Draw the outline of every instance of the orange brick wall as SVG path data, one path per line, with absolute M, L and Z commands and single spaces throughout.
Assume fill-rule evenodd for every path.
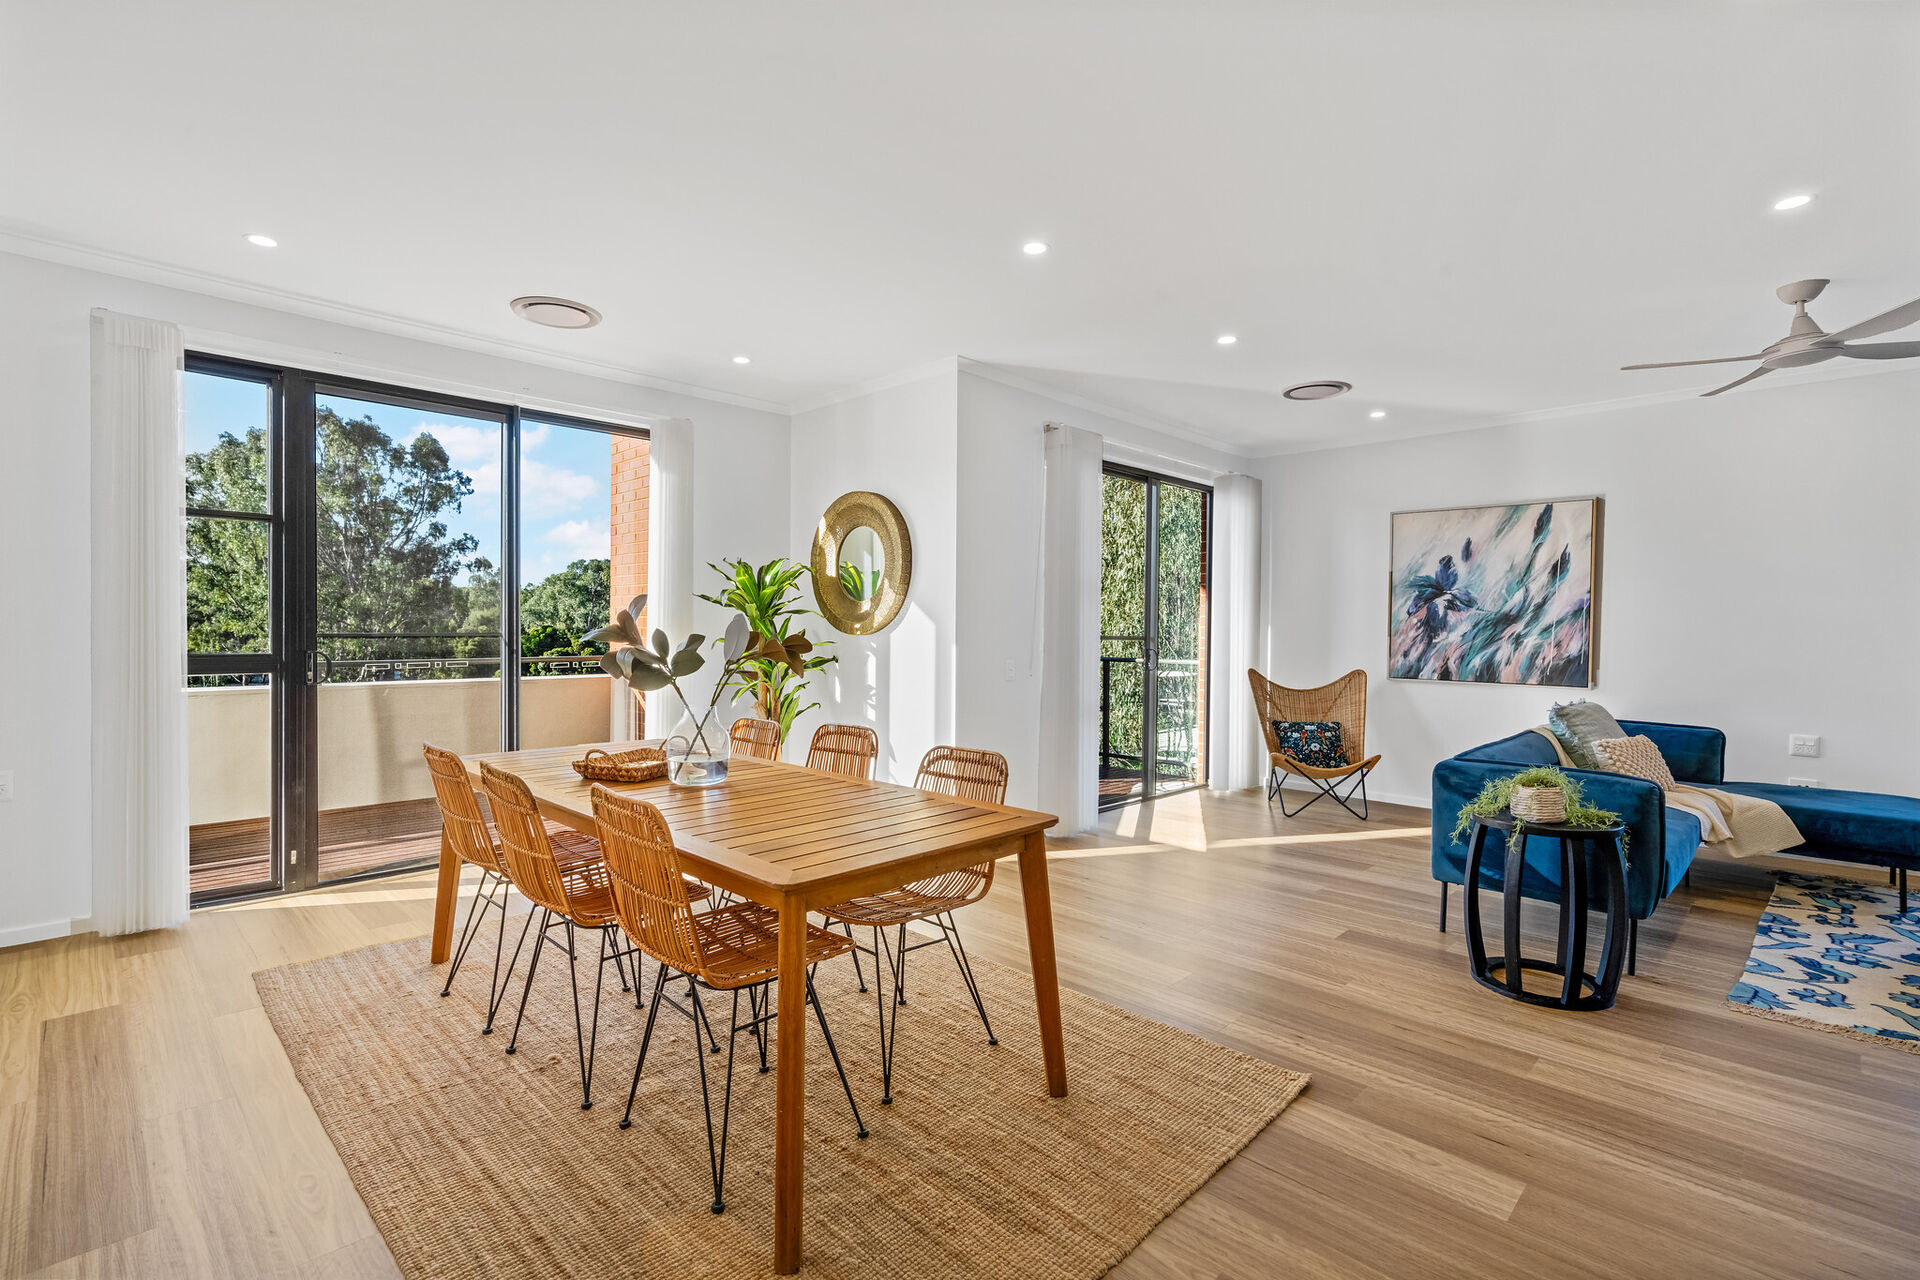
M 618 612 L 634 597 L 647 591 L 647 566 L 649 545 L 648 516 L 650 481 L 650 442 L 643 438 L 616 436 L 612 438 L 610 501 L 611 562 L 610 571 L 610 612 Z M 644 632 L 647 624 L 645 612 L 638 621 Z

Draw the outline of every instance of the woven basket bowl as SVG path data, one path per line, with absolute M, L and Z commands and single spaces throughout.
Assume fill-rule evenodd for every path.
M 1539 824 L 1556 824 L 1564 822 L 1566 815 L 1566 796 L 1563 789 L 1556 787 L 1531 787 L 1519 786 L 1514 789 L 1509 808 L 1514 817 L 1523 821 Z
M 643 782 L 665 777 L 667 772 L 665 753 L 658 747 L 641 747 L 618 753 L 610 753 L 598 748 L 590 750 L 583 759 L 572 762 L 572 767 L 584 780 L 610 782 Z

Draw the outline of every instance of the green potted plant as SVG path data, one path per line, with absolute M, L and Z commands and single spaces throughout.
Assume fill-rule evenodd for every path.
M 743 614 L 755 635 L 784 647 L 797 620 L 813 613 L 796 602 L 799 580 L 810 572 L 809 567 L 779 558 L 757 567 L 741 559 L 708 565 L 727 582 L 717 594 L 698 596 L 706 601 Z M 783 742 L 797 716 L 819 705 L 815 702 L 802 705 L 808 674 L 837 660 L 834 655 L 820 652 L 811 644 L 798 666 L 783 659 L 750 656 L 744 667 L 727 679 L 732 684 L 734 702 L 752 696 L 756 716 L 778 722 Z
M 1512 816 L 1514 836 L 1522 836 L 1528 823 L 1600 828 L 1611 826 L 1619 822 L 1619 814 L 1585 803 L 1580 784 L 1555 766 L 1533 766 L 1506 777 L 1489 779 L 1474 799 L 1459 810 L 1453 836 L 1457 841 L 1469 832 L 1473 819 Z M 1624 852 L 1626 838 L 1623 831 L 1621 839 Z

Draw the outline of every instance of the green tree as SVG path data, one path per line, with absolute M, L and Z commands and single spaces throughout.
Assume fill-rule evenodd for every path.
M 612 617 L 610 606 L 610 561 L 606 559 L 580 559 L 521 590 L 521 623 L 524 636 L 531 628 L 545 626 L 566 634 L 574 644 L 591 632 L 607 625 Z M 595 645 L 581 652 L 600 652 L 604 646 Z

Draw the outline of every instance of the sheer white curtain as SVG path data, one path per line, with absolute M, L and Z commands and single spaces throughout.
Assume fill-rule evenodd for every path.
M 1065 836 L 1090 829 L 1096 823 L 1098 807 L 1097 764 L 1099 721 L 1098 679 L 1101 510 L 1102 439 L 1096 432 L 1050 423 L 1046 433 L 1042 563 L 1042 633 L 1038 807 L 1061 819 L 1053 834 Z
M 669 419 L 650 427 L 649 532 L 648 565 L 648 628 L 664 630 L 676 645 L 693 629 L 695 599 L 693 542 L 694 478 L 694 434 L 687 419 Z M 670 689 L 648 695 L 646 737 L 661 737 L 670 732 L 682 709 Z
M 182 433 L 183 349 L 180 330 L 171 324 L 96 310 L 91 314 L 91 773 L 92 925 L 103 935 L 182 925 L 189 911 L 186 696 L 186 618 L 183 442 Z
M 1265 773 L 1265 757 L 1246 671 L 1256 664 L 1259 628 L 1262 483 L 1255 477 L 1229 473 L 1214 479 L 1213 519 L 1214 593 L 1212 613 L 1209 789 L 1228 790 L 1258 785 Z

